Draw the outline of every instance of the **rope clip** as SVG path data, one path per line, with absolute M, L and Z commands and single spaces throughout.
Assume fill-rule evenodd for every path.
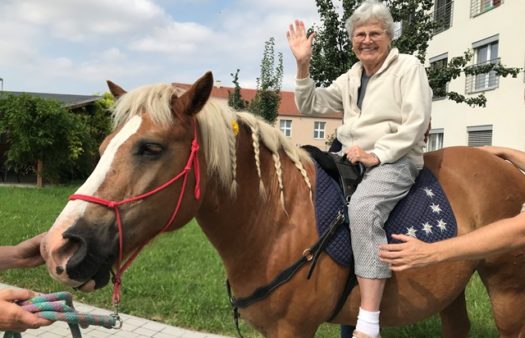
M 113 303 L 114 312 L 110 315 L 113 319 L 114 317 L 115 322 L 114 326 L 111 328 L 116 329 L 121 329 L 123 324 L 123 320 L 121 318 L 119 314 L 119 302 L 117 301 Z

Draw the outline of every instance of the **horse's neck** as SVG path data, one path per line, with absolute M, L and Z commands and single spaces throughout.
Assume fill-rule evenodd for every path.
M 265 194 L 261 195 L 259 188 L 259 179 L 254 168 L 239 168 L 237 179 L 238 186 L 236 193 L 232 195 L 228 187 L 223 187 L 213 179 L 207 185 L 205 196 L 197 217 L 202 228 L 212 243 L 217 249 L 223 258 L 236 257 L 240 253 L 246 253 L 264 245 L 265 241 L 260 240 L 266 236 L 270 236 L 282 229 L 281 222 L 286 214 L 279 201 L 279 192 L 274 185 L 271 179 L 264 178 Z M 267 161 L 263 161 L 261 171 L 269 173 L 273 169 L 266 166 Z M 279 223 L 275 221 L 281 219 Z
M 259 179 L 253 166 L 253 158 L 239 158 L 239 163 L 243 166 L 238 168 L 238 187 L 236 195 L 232 196 L 216 182 L 208 185 L 197 219 L 201 227 L 221 256 L 233 286 L 236 279 L 250 280 L 250 275 L 260 283 L 261 277 L 256 275 L 262 270 L 268 271 L 268 262 L 277 261 L 291 262 L 298 257 L 305 248 L 315 240 L 314 211 L 308 188 L 297 169 L 289 160 L 283 160 L 282 166 L 285 189 L 285 202 L 283 206 L 280 200 L 280 190 L 275 175 L 275 168 L 270 154 L 261 154 L 261 171 L 264 175 L 265 196 L 261 198 L 259 190 Z M 251 288 L 249 281 L 246 287 Z

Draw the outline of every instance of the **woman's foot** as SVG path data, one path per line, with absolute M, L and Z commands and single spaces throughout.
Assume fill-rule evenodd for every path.
M 352 337 L 353 338 L 381 338 L 380 335 L 374 336 L 370 336 L 361 332 L 357 331 L 354 331 Z

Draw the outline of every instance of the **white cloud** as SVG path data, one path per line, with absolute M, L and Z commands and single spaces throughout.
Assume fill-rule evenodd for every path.
M 54 36 L 75 41 L 82 41 L 102 34 L 113 35 L 125 33 L 131 33 L 139 31 L 155 22 L 166 20 L 166 13 L 153 2 L 148 0 L 92 0 L 88 1 L 74 0 L 26 0 L 22 1 L 10 1 L 6 4 L 4 13 L 9 13 L 10 17 L 15 18 L 21 23 L 37 26 L 49 31 Z
M 255 87 L 255 80 L 259 75 L 265 41 L 272 37 L 276 39 L 275 51 L 283 53 L 285 62 L 285 75 L 282 88 L 292 88 L 295 74 L 295 64 L 289 51 L 285 36 L 288 24 L 296 18 L 302 18 L 309 25 L 319 19 L 314 2 L 299 0 L 237 0 L 220 2 L 220 6 L 212 0 L 45 0 L 0 0 L 0 76 L 6 80 L 6 90 L 44 91 L 88 94 L 105 89 L 105 79 L 111 79 L 123 84 L 128 88 L 154 82 L 192 82 L 207 70 L 212 70 L 216 78 L 222 81 L 225 86 L 232 86 L 230 73 L 240 68 L 240 82 L 243 87 Z M 203 20 L 192 12 L 191 19 L 183 15 L 194 8 L 202 11 Z M 214 12 L 206 12 L 209 7 L 214 7 Z
M 191 53 L 199 53 L 198 49 L 199 45 L 205 45 L 206 42 L 213 39 L 213 32 L 208 28 L 199 24 L 190 22 L 186 23 L 172 22 L 168 25 L 154 28 L 153 32 L 147 36 L 131 43 L 130 49 L 145 52 L 156 52 L 169 53 L 175 56 L 179 53 L 187 55 Z

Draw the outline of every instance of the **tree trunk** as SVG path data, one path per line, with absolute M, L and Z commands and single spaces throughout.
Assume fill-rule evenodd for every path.
M 43 172 L 43 161 L 41 160 L 37 160 L 37 166 L 36 170 L 37 180 L 37 187 L 42 188 L 44 183 L 42 174 Z

